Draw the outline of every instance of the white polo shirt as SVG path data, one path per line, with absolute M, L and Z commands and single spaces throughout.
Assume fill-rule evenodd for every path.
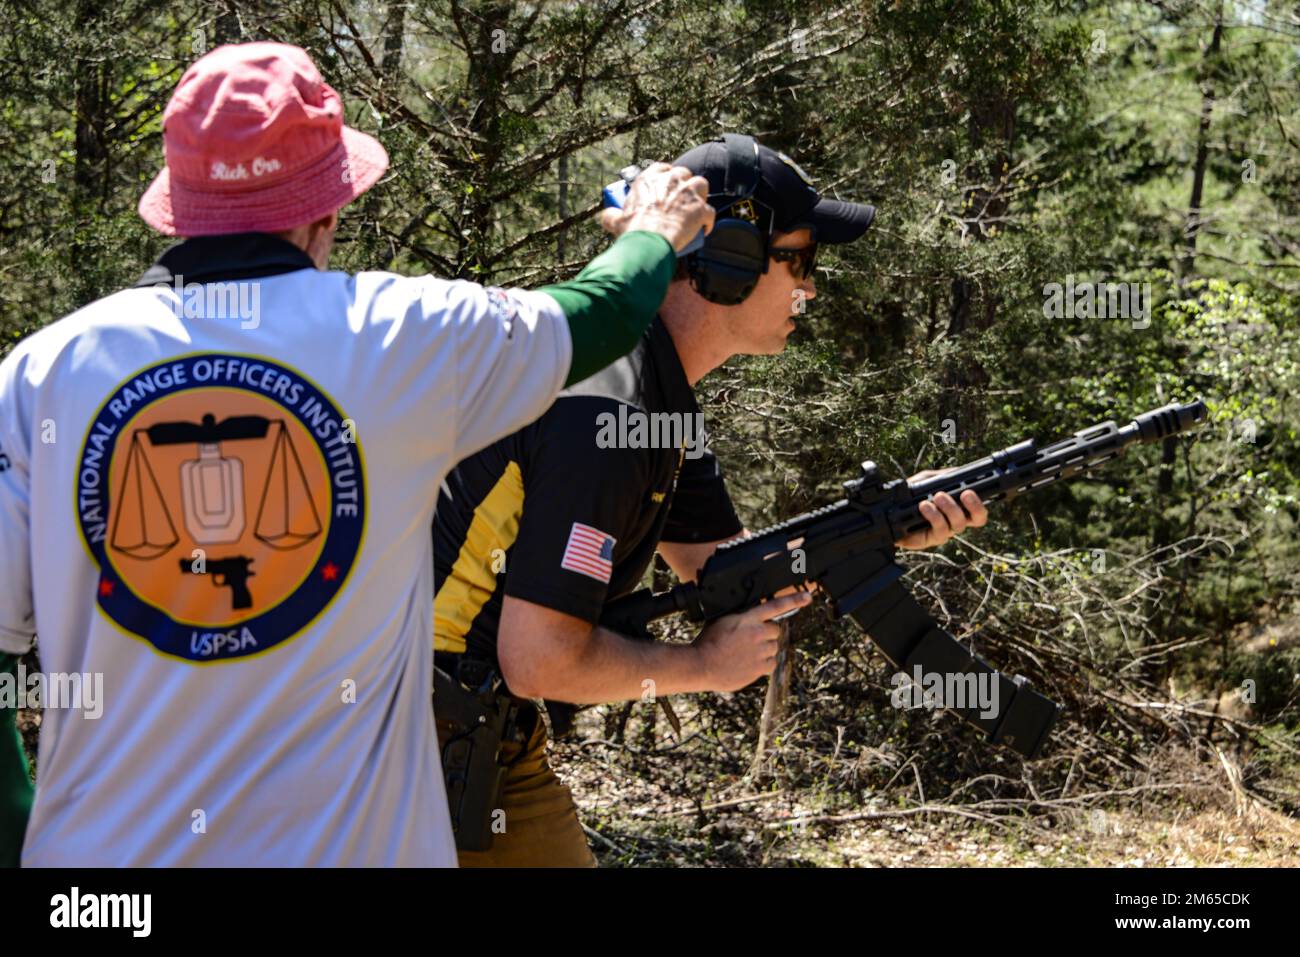
M 565 315 L 546 294 L 374 272 L 351 275 L 307 269 L 305 256 L 272 236 L 198 239 L 171 250 L 150 273 L 170 285 L 128 289 L 94 303 L 27 338 L 0 365 L 0 652 L 24 653 L 37 635 L 47 698 L 61 679 L 64 701 L 48 701 L 41 725 L 37 792 L 23 852 L 23 864 L 42 866 L 217 865 L 454 865 L 456 860 L 432 718 L 432 562 L 429 530 L 439 485 L 456 461 L 540 416 L 565 382 L 572 351 Z

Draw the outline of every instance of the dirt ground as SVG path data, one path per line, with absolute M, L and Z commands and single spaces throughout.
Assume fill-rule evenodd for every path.
M 1256 804 L 1214 806 L 1161 793 L 1131 800 L 1061 807 L 1046 813 L 988 806 L 990 802 L 942 806 L 899 796 L 851 800 L 824 789 L 788 789 L 698 766 L 700 755 L 674 748 L 661 736 L 652 748 L 604 740 L 596 721 L 587 720 L 573 737 L 551 747 L 553 765 L 573 790 L 590 843 L 602 866 L 875 867 L 1003 867 L 1007 866 L 1172 867 L 1300 867 L 1300 821 Z

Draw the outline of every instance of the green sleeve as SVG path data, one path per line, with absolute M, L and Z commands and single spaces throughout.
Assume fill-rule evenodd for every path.
M 28 818 L 32 802 L 33 792 L 28 766 L 16 723 L 17 708 L 0 706 L 0 867 L 14 867 L 18 866 Z M 18 657 L 0 653 L 0 677 L 15 674 Z
M 662 302 L 675 270 L 675 253 L 670 242 L 658 234 L 645 231 L 632 231 L 621 235 L 610 248 L 590 262 L 575 279 L 540 289 L 557 301 L 567 317 L 573 347 L 572 362 L 566 386 L 587 378 L 632 350 L 645 332 Z

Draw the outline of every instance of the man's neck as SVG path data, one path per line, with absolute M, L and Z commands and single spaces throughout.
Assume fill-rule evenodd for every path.
M 688 382 L 693 387 L 706 375 L 723 364 L 732 354 L 725 331 L 710 313 L 711 304 L 694 294 L 686 283 L 672 283 L 660 310 L 660 316 L 673 341 Z

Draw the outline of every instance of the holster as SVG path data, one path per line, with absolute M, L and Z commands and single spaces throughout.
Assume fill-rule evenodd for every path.
M 456 677 L 436 663 L 434 671 L 434 708 L 437 721 L 448 729 L 442 735 L 441 756 L 452 825 L 458 851 L 487 851 L 493 846 L 493 813 L 498 810 L 506 768 L 501 762 L 502 744 L 519 735 L 517 717 L 521 703 L 502 690 L 500 676 L 486 663 L 462 658 L 456 665 Z

